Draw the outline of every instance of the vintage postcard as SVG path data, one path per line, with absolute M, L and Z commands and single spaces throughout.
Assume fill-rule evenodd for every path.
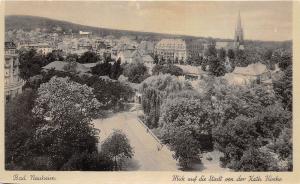
M 299 106 L 296 100 L 297 76 L 297 47 L 299 48 L 299 18 L 299 2 L 287 1 L 3 1 L 1 5 L 1 58 L 2 76 L 1 143 L 0 183 L 131 183 L 170 183 L 174 184 L 225 183 L 300 183 L 297 161 L 299 153 L 297 146 L 297 112 Z

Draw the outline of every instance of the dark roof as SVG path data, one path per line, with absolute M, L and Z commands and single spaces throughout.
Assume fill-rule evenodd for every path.
M 5 49 L 15 49 L 16 47 L 16 45 L 12 42 L 5 42 Z

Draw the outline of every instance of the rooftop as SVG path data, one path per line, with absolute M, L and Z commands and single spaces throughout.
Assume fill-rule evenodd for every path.
M 251 64 L 246 67 L 236 67 L 232 73 L 237 74 L 253 76 L 259 75 L 264 73 L 268 71 L 266 67 L 267 66 L 263 64 L 259 62 L 260 63 L 257 63 Z
M 65 71 L 64 68 L 66 64 L 68 64 L 67 62 L 61 61 L 54 61 L 43 67 L 43 69 L 49 70 L 51 69 L 55 69 L 57 71 Z M 76 71 L 80 73 L 85 73 L 89 71 L 90 69 L 82 64 L 78 63 L 77 63 L 76 67 Z

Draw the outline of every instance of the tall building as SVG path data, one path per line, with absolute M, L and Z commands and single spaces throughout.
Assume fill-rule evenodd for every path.
M 155 54 L 156 55 L 161 59 L 163 59 L 168 62 L 168 61 L 172 63 L 177 63 L 181 61 L 186 62 L 187 56 L 186 44 L 184 40 L 180 39 L 163 39 L 157 43 L 154 50 Z
M 235 31 L 234 42 L 234 44 L 235 48 L 239 49 L 243 49 L 244 45 L 244 38 L 242 25 L 241 20 L 240 12 L 239 11 L 238 16 L 237 23 Z
M 16 52 L 16 45 L 12 42 L 5 42 L 5 94 L 6 102 L 7 102 L 22 92 L 22 87 L 24 83 L 24 82 L 19 76 L 19 64 L 18 55 Z
M 204 50 L 207 46 L 208 45 L 208 41 L 204 39 L 195 39 L 197 40 L 193 40 L 189 42 L 187 42 L 187 48 L 188 56 L 194 59 L 199 57 L 202 56 L 203 56 Z

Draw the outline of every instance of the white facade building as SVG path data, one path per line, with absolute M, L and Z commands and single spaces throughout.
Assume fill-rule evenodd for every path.
M 19 77 L 19 64 L 18 55 L 16 52 L 16 45 L 12 42 L 5 42 L 5 94 L 6 102 L 10 101 L 14 97 L 22 92 L 22 86 L 24 85 L 24 81 Z
M 163 39 L 156 44 L 154 53 L 161 59 L 163 59 L 167 62 L 177 63 L 180 61 L 186 62 L 187 56 L 186 44 L 184 40 L 180 39 Z

